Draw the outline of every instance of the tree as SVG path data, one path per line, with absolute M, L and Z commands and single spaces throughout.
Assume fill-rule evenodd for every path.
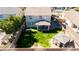
M 21 22 L 22 18 L 21 17 L 13 16 L 9 16 L 9 17 L 5 19 L 0 21 L 0 28 L 5 31 L 5 32 L 9 34 L 12 33 L 16 32 L 20 27 L 21 26 Z

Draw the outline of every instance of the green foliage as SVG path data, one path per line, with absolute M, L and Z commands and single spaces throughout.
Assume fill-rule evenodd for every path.
M 23 31 L 18 40 L 16 44 L 16 48 L 28 48 L 34 45 L 35 41 L 36 42 L 38 41 L 34 38 L 33 33 L 34 35 L 35 31 L 33 32 L 30 30 L 26 31 Z
M 33 43 L 36 43 L 46 48 L 50 48 L 50 41 L 49 43 L 50 39 L 51 39 L 58 33 L 63 30 L 59 29 L 55 29 L 47 32 L 46 30 L 46 32 L 42 32 L 35 29 L 28 29 L 28 30 L 23 32 L 17 42 L 17 48 L 26 48 L 31 47 L 35 44 Z
M 37 32 L 34 36 L 35 39 L 37 39 L 38 43 L 44 47 L 49 48 L 50 46 L 49 42 L 50 36 L 49 34 L 47 35 L 42 32 Z
M 19 28 L 21 24 L 21 19 L 22 21 L 21 17 L 11 16 L 9 16 L 9 17 L 0 21 L 0 28 L 6 32 L 7 33 L 12 33 L 16 31 L 17 29 L 18 31 L 18 27 Z

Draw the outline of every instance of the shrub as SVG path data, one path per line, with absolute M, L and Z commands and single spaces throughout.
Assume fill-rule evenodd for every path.
M 0 21 L 0 28 L 6 32 L 7 33 L 12 33 L 16 31 L 17 29 L 18 31 L 19 26 L 20 28 L 22 18 L 20 17 L 13 16 L 9 16 L 9 17 Z

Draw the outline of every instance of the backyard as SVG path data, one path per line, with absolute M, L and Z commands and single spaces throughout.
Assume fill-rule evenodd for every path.
M 28 48 L 32 47 L 35 43 L 38 45 L 42 46 L 46 48 L 50 48 L 51 45 L 50 45 L 49 41 L 58 33 L 62 31 L 62 29 L 55 29 L 48 31 L 45 32 L 39 31 L 35 29 L 29 29 L 24 31 L 23 31 L 17 42 L 16 47 L 17 48 Z

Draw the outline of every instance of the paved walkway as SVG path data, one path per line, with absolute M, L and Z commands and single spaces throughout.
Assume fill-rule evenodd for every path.
M 0 46 L 1 44 L 2 39 L 6 36 L 5 32 L 0 32 Z
M 45 48 L 42 46 L 38 45 L 34 45 L 30 48 Z
M 51 47 L 49 48 L 61 48 L 59 47 L 54 44 L 53 43 L 53 39 L 50 40 Z

